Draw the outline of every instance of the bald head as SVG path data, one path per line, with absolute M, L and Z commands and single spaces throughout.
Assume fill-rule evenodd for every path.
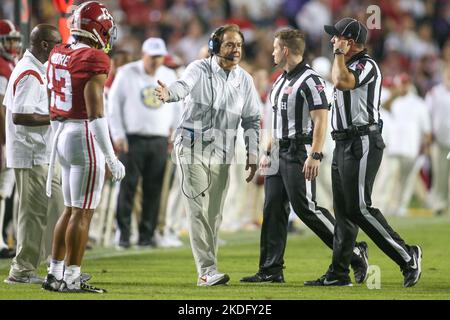
M 61 36 L 58 30 L 55 26 L 48 24 L 40 24 L 36 26 L 35 26 L 31 32 L 30 37 L 30 43 L 35 46 L 39 44 L 41 41 L 54 42 L 61 42 Z
M 58 30 L 55 26 L 47 24 L 39 24 L 32 29 L 30 36 L 30 50 L 34 56 L 44 63 L 48 58 L 49 54 L 56 44 L 63 42 L 61 36 Z

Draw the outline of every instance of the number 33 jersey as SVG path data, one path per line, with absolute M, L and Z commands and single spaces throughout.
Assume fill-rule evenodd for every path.
M 47 72 L 48 86 L 51 94 L 50 99 L 50 113 L 52 120 L 56 117 L 61 117 L 69 119 L 88 119 L 84 95 L 85 84 L 94 76 L 98 74 L 108 74 L 110 67 L 110 58 L 102 51 L 80 43 L 75 44 L 63 44 L 55 46 L 49 56 Z

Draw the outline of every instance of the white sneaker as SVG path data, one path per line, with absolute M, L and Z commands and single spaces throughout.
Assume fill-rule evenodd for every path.
M 161 248 L 165 248 L 166 246 L 166 240 L 164 236 L 158 232 L 156 231 L 153 236 L 154 244 L 155 242 L 156 247 Z
M 167 234 L 164 236 L 166 248 L 167 247 L 171 247 L 174 248 L 181 247 L 183 246 L 183 242 L 179 239 L 177 235 L 173 234 Z
M 168 235 L 162 235 L 158 233 L 155 233 L 154 238 L 157 247 L 160 248 L 170 248 L 179 247 L 183 246 L 183 243 L 174 234 L 173 236 L 166 234 Z
M 198 280 L 197 285 L 200 286 L 213 286 L 217 285 L 226 284 L 230 279 L 230 277 L 226 274 L 221 273 L 217 272 L 210 272 L 210 273 L 199 277 Z

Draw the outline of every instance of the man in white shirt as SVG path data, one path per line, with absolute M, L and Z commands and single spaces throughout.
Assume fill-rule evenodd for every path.
M 449 158 L 450 142 L 450 65 L 448 62 L 443 69 L 443 81 L 439 84 L 431 89 L 426 96 L 426 103 L 430 109 L 433 138 L 435 142 L 432 149 L 432 166 L 433 170 L 432 201 L 432 209 L 437 214 L 441 214 L 448 210 L 449 204 L 449 188 L 450 162 L 444 158 Z
M 47 91 L 46 69 L 44 65 L 50 52 L 57 43 L 61 43 L 61 37 L 57 29 L 52 25 L 40 24 L 33 29 L 30 36 L 31 45 L 13 71 L 7 89 L 3 103 L 7 107 L 6 118 L 6 134 L 7 168 L 14 168 L 16 183 L 19 196 L 19 206 L 17 236 L 17 249 L 16 256 L 12 261 L 9 277 L 5 279 L 5 283 L 23 283 L 40 284 L 43 280 L 37 277 L 36 272 L 41 260 L 51 253 L 45 247 L 46 239 L 51 238 L 56 221 L 63 208 L 63 203 L 59 177 L 55 174 L 52 184 L 52 197 L 48 200 L 45 191 L 50 153 L 51 132 Z
M 218 271 L 217 259 L 218 243 L 218 231 L 221 223 L 223 206 L 227 192 L 229 177 L 229 169 L 234 153 L 236 133 L 240 123 L 243 128 L 247 151 L 247 160 L 237 159 L 246 162 L 246 170 L 250 169 L 250 173 L 246 181 L 251 181 L 257 169 L 258 141 L 260 125 L 260 100 L 251 76 L 238 65 L 241 59 L 242 49 L 244 38 L 237 25 L 227 25 L 219 28 L 212 34 L 209 43 L 210 58 L 195 61 L 188 66 L 180 80 L 167 87 L 162 81 L 158 81 L 160 85 L 156 90 L 157 97 L 166 102 L 185 100 L 185 111 L 175 143 L 177 160 L 180 164 L 182 176 L 181 186 L 186 202 L 190 239 L 198 274 L 197 286 L 212 286 L 228 283 L 229 276 Z
M 128 173 L 121 183 L 117 206 L 117 219 L 120 235 L 118 246 L 123 249 L 130 248 L 131 222 L 131 214 L 133 210 L 133 202 L 139 180 L 142 176 L 142 212 L 139 227 L 139 236 L 138 245 L 144 247 L 154 246 L 156 242 L 153 238 L 158 219 L 158 211 L 168 149 L 168 139 L 172 130 L 176 127 L 181 112 L 178 104 L 164 104 L 154 95 L 158 79 L 170 84 L 177 80 L 175 72 L 163 65 L 164 57 L 168 54 L 163 40 L 159 38 L 149 38 L 143 43 L 142 50 L 143 55 L 141 60 L 129 63 L 119 68 L 108 97 L 108 114 L 113 142 Z
M 402 74 L 394 77 L 394 86 L 390 91 L 390 96 L 383 104 L 384 109 L 389 112 L 390 127 L 386 146 L 388 165 L 384 167 L 385 172 L 381 173 L 379 184 L 385 189 L 383 193 L 384 197 L 379 199 L 380 203 L 384 207 L 387 214 L 402 216 L 406 215 L 409 203 L 413 194 L 416 185 L 419 172 L 425 161 L 425 156 L 428 152 L 431 141 L 431 128 L 429 112 L 423 100 L 413 91 L 415 90 L 408 75 Z M 421 195 L 425 200 L 424 191 Z

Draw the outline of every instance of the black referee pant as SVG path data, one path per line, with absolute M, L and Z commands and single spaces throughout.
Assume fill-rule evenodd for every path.
M 136 190 L 140 177 L 142 177 L 142 209 L 141 218 L 139 224 L 139 245 L 148 245 L 152 244 L 153 235 L 157 224 L 163 178 L 164 176 L 165 164 L 167 160 L 167 137 L 153 136 L 127 135 L 129 150 L 128 154 L 121 154 L 120 159 L 125 167 L 126 171 L 125 177 L 121 182 L 117 206 L 117 220 L 120 233 L 119 245 L 129 246 L 131 230 L 131 215 L 133 210 L 134 198 Z
M 276 274 L 282 271 L 284 264 L 284 255 L 287 238 L 288 219 L 290 211 L 289 206 L 290 201 L 296 214 L 329 248 L 333 249 L 333 233 L 335 220 L 328 210 L 316 205 L 315 196 L 315 180 L 307 181 L 302 171 L 307 155 L 306 145 L 291 140 L 291 144 L 285 145 L 280 143 L 279 156 L 279 168 L 277 173 L 273 175 L 267 175 L 264 182 L 265 198 L 260 244 L 260 254 L 259 271 L 266 274 Z M 355 240 L 349 250 L 352 251 Z M 359 259 L 355 254 L 354 258 Z
M 409 246 L 404 241 L 389 225 L 382 214 L 378 209 L 371 207 L 371 196 L 373 184 L 382 159 L 384 144 L 382 137 L 378 131 L 367 135 L 357 136 L 336 141 L 336 145 L 333 156 L 332 169 L 332 182 L 334 209 L 336 221 L 334 236 L 334 243 L 332 265 L 330 272 L 340 278 L 349 276 L 349 266 L 352 256 L 352 251 L 358 232 L 358 226 L 370 237 L 379 248 L 402 268 L 406 267 L 407 263 L 411 258 Z

